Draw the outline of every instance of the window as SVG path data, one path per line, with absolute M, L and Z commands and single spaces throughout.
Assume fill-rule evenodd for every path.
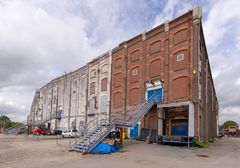
M 91 78 L 95 78 L 96 76 L 96 70 L 92 70 L 90 74 L 90 76 Z
M 130 80 L 131 83 L 139 81 L 140 76 L 139 72 L 140 74 L 139 69 L 139 67 L 136 67 L 130 70 L 132 71 L 129 73 L 131 73 Z
M 102 97 L 101 95 L 100 106 L 100 111 L 101 113 L 106 112 L 107 112 L 107 95 L 103 95 Z
M 138 69 L 133 69 L 132 74 L 133 76 L 137 76 L 138 74 Z
M 102 74 L 107 73 L 108 67 L 108 65 L 106 64 L 102 66 L 101 71 Z
M 92 82 L 90 85 L 90 95 L 95 94 L 95 82 Z
M 177 61 L 181 61 L 184 60 L 184 54 L 183 53 L 178 55 L 177 56 Z
M 105 78 L 101 80 L 101 91 L 106 91 L 107 89 L 107 78 Z
M 92 98 L 89 102 L 89 114 L 94 114 L 95 112 L 95 98 Z

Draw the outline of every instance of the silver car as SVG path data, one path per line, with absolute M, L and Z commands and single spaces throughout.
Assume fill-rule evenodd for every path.
M 67 138 L 68 137 L 69 138 L 78 137 L 78 131 L 76 130 L 68 129 L 70 130 L 66 130 L 62 132 L 62 137 Z

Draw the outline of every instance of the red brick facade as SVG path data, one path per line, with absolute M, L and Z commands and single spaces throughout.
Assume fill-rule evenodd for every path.
M 163 87 L 163 103 L 167 104 L 175 102 L 191 101 L 194 105 L 194 131 L 195 137 L 199 137 L 204 139 L 216 137 L 217 129 L 217 116 L 218 106 L 206 50 L 200 18 L 193 13 L 196 11 L 190 11 L 174 20 L 161 25 L 145 33 L 139 35 L 129 40 L 122 43 L 112 51 L 112 76 L 110 112 L 122 112 L 129 108 L 141 98 L 145 96 L 146 89 L 145 82 L 157 79 L 161 79 Z M 143 127 L 156 127 L 155 122 L 151 122 L 153 119 L 145 119 L 151 114 L 147 114 L 143 122 L 146 123 Z M 152 125 L 148 123 L 149 121 Z

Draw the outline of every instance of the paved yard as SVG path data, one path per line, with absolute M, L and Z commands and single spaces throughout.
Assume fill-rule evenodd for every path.
M 240 159 L 240 138 L 225 138 L 212 144 L 208 148 L 200 149 L 189 149 L 185 147 L 175 147 L 163 145 L 151 144 L 147 144 L 143 142 L 127 142 L 124 148 L 125 152 L 106 155 L 87 155 L 83 156 L 75 152 L 69 152 L 64 146 L 60 147 L 57 147 L 55 138 L 53 137 L 40 136 L 39 141 L 32 140 L 32 136 L 25 137 L 23 136 L 6 136 L 0 134 L 0 168 L 41 168 L 45 167 L 58 168 L 95 168 L 99 167 L 112 168 L 121 168 L 125 167 L 136 168 L 146 167 L 179 168 L 183 167 L 186 168 L 208 168 L 235 168 L 239 167 Z M 64 144 L 61 140 L 59 143 Z

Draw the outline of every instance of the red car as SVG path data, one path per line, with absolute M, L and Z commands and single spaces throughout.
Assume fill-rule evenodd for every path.
M 32 134 L 42 134 L 47 135 L 45 134 L 49 133 L 49 130 L 45 130 L 38 127 L 37 127 L 32 130 Z

